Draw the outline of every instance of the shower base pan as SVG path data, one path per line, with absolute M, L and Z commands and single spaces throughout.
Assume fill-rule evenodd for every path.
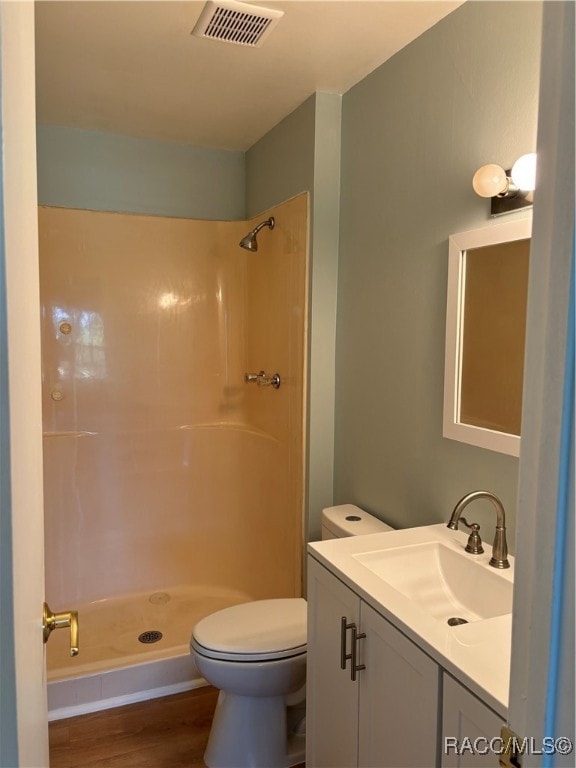
M 138 593 L 95 601 L 79 607 L 80 653 L 75 658 L 69 657 L 68 632 L 54 632 L 47 647 L 47 672 L 49 720 L 66 718 L 189 690 L 207 684 L 196 669 L 189 651 L 189 640 L 194 624 L 214 611 L 254 599 L 245 593 L 211 587 L 195 587 L 177 586 L 153 592 Z

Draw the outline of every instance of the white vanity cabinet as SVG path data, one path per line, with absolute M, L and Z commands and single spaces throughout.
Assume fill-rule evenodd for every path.
M 306 765 L 310 768 L 352 768 L 356 767 L 395 768 L 437 765 L 437 754 L 440 668 L 435 662 L 317 561 L 309 557 L 308 585 L 307 728 L 307 746 Z M 352 666 L 355 661 L 358 669 L 354 672 Z
M 500 730 L 505 720 L 449 675 L 445 673 L 443 677 L 443 705 L 442 728 L 442 768 L 475 768 L 492 767 L 498 764 L 498 757 L 494 750 L 499 748 Z M 490 749 L 491 741 L 494 749 Z

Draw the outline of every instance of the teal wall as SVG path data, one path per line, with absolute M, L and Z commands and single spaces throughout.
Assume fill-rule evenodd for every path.
M 343 99 L 340 255 L 338 302 L 335 431 L 335 503 L 353 502 L 399 527 L 446 521 L 458 498 L 470 491 L 486 487 L 501 497 L 507 511 L 511 542 L 513 547 L 518 465 L 518 459 L 442 438 L 442 424 L 448 235 L 489 224 L 487 201 L 476 196 L 471 187 L 473 172 L 488 161 L 509 167 L 520 154 L 535 150 L 538 94 L 541 4 L 533 2 L 467 2 L 346 93 Z M 491 540 L 495 522 L 492 510 L 481 501 L 469 514 L 480 523 L 486 539 Z
M 332 503 L 333 487 L 336 299 L 337 295 L 340 176 L 341 96 L 334 94 L 316 93 L 248 150 L 246 164 L 248 215 L 253 216 L 286 199 L 304 191 L 310 193 L 308 383 L 307 528 L 312 539 L 320 537 L 320 509 Z
M 40 204 L 45 205 L 215 220 L 243 219 L 245 215 L 245 177 L 243 152 L 212 149 L 59 126 L 39 125 L 37 130 L 38 194 Z

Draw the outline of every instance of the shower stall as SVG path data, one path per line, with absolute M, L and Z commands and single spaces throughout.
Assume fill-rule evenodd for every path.
M 46 648 L 51 717 L 66 716 L 191 687 L 201 682 L 188 652 L 193 623 L 215 610 L 247 600 L 300 596 L 303 536 L 308 199 L 305 193 L 268 211 L 276 226 L 258 229 L 258 250 L 238 247 L 248 229 L 257 229 L 258 221 L 220 222 L 42 207 L 39 211 L 42 328 L 46 574 L 46 598 L 53 610 L 79 610 L 80 654 L 71 658 L 66 633 L 54 633 Z

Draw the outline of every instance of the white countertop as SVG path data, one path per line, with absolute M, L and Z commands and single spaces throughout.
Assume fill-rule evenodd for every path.
M 309 543 L 308 553 L 332 572 L 371 606 L 412 640 L 440 665 L 506 720 L 508 709 L 512 613 L 452 627 L 445 622 L 434 618 L 356 559 L 354 555 L 433 541 L 459 551 L 463 550 L 468 538 L 466 533 L 451 530 L 444 524 Z M 483 555 L 471 555 L 480 566 L 513 583 L 514 558 L 509 556 L 511 568 L 502 570 L 487 565 L 491 556 L 491 542 L 485 541 Z

